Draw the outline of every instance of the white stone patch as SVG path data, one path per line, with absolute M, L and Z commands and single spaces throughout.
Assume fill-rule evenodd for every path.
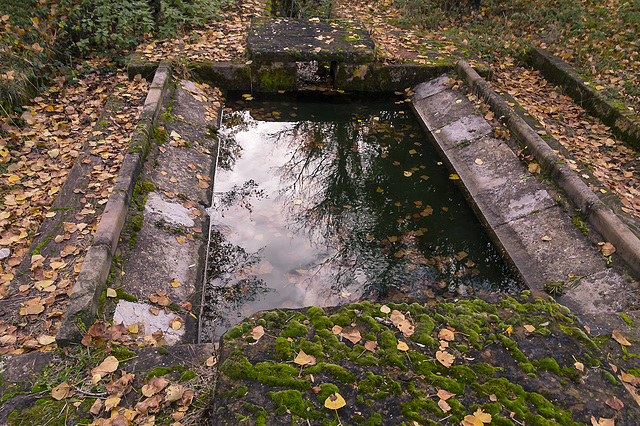
M 190 228 L 194 226 L 193 214 L 187 209 L 180 204 L 173 202 L 165 201 L 160 193 L 156 192 L 150 192 L 145 205 L 145 211 L 153 215 L 157 216 L 174 225 L 178 225 Z
M 146 335 L 150 335 L 158 330 L 162 330 L 164 338 L 169 345 L 174 345 L 180 341 L 185 332 L 184 324 L 179 330 L 174 330 L 170 325 L 170 321 L 175 318 L 179 318 L 179 316 L 173 313 L 166 314 L 162 308 L 157 316 L 153 314 L 148 310 L 151 305 L 148 304 L 119 300 L 114 313 L 114 323 L 117 324 L 123 323 L 127 327 L 135 324 L 139 324 L 139 333 Z

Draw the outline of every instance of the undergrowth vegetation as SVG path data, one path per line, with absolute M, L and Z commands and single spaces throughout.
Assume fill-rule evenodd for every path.
M 234 0 L 23 0 L 0 0 L 0 16 L 2 32 L 0 36 L 0 104 L 4 110 L 1 114 L 6 115 L 36 93 L 38 86 L 51 80 L 54 74 L 73 70 L 78 59 L 93 55 L 113 57 L 116 61 L 126 60 L 126 54 L 144 40 L 151 38 L 169 38 L 180 32 L 203 25 L 206 21 L 220 18 L 222 8 Z
M 400 23 L 409 24 L 421 32 L 437 32 L 468 47 L 486 60 L 503 66 L 523 59 L 528 48 L 534 45 L 549 49 L 558 56 L 574 65 L 582 76 L 589 80 L 592 86 L 611 99 L 623 101 L 637 112 L 640 106 L 640 41 L 637 36 L 640 31 L 640 0 L 608 0 L 600 2 L 588 2 L 577 0 L 482 0 L 480 7 L 476 9 L 474 1 L 460 0 L 391 0 L 393 7 L 401 12 Z

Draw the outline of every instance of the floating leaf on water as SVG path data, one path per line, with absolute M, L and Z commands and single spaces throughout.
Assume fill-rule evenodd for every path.
M 404 171 L 403 173 L 405 177 L 409 177 L 412 176 L 413 173 L 410 171 Z
M 459 180 L 460 178 L 458 174 L 450 174 L 449 177 L 450 180 Z

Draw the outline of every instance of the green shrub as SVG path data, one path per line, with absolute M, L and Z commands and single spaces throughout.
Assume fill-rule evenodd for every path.
M 232 0 L 61 0 L 61 6 L 66 17 L 63 27 L 64 34 L 69 40 L 74 54 L 85 55 L 91 52 L 118 53 L 134 49 L 142 40 L 150 35 L 162 38 L 170 38 L 178 31 L 184 30 L 188 27 L 201 26 L 208 20 L 216 18 L 223 6 L 230 4 Z

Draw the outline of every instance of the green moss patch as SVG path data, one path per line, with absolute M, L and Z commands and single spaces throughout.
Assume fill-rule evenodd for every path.
M 529 291 L 515 296 L 494 295 L 455 301 L 438 299 L 386 305 L 364 302 L 337 308 L 315 308 L 263 312 L 231 328 L 221 342 L 221 373 L 213 423 L 224 425 L 248 423 L 263 424 L 337 424 L 336 411 L 325 408 L 326 399 L 337 393 L 346 400 L 346 406 L 337 411 L 343 424 L 384 424 L 385 419 L 394 419 L 394 424 L 438 424 L 445 416 L 450 424 L 459 424 L 468 415 L 480 410 L 492 416 L 492 425 L 512 424 L 512 420 L 527 424 L 555 424 L 568 425 L 589 424 L 592 415 L 606 418 L 610 410 L 603 402 L 614 393 L 625 401 L 626 416 L 636 419 L 640 412 L 621 390 L 620 384 L 599 348 L 599 343 L 581 328 L 569 311 L 549 298 L 534 297 Z M 248 336 L 257 325 L 264 326 L 265 333 L 257 343 Z M 454 394 L 443 402 L 440 395 Z

